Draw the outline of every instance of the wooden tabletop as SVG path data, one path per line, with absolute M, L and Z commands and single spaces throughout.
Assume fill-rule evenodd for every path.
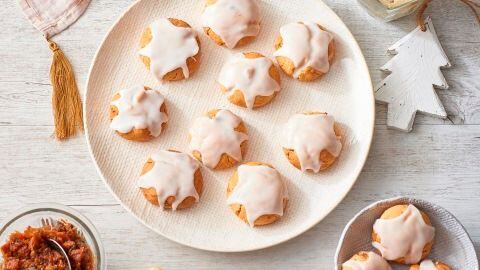
M 4 223 L 6 215 L 27 204 L 42 202 L 57 202 L 72 206 L 86 215 L 99 229 L 107 253 L 109 269 L 147 269 L 152 266 L 160 266 L 165 269 L 266 269 L 333 269 L 333 257 L 338 239 L 345 224 L 357 211 L 374 201 L 399 195 L 415 196 L 443 206 L 460 220 L 473 238 L 478 254 L 480 243 L 480 28 L 469 9 L 459 1 L 433 1 L 426 14 L 431 15 L 440 41 L 454 67 L 442 71 L 451 87 L 447 90 L 436 90 L 448 113 L 448 120 L 439 120 L 424 116 L 417 116 L 413 132 L 409 134 L 386 129 L 386 106 L 377 104 L 374 141 L 367 163 L 353 189 L 339 206 L 319 224 L 301 236 L 275 247 L 259 251 L 237 254 L 210 253 L 182 246 L 164 238 L 149 230 L 123 209 L 105 187 L 90 157 L 83 135 L 62 143 L 52 139 L 51 86 L 48 78 L 51 53 L 44 39 L 25 19 L 15 1 L 1 0 L 0 17 L 4 25 L 0 33 L 0 221 Z M 117 18 L 134 1 L 128 0 L 93 0 L 86 12 L 76 24 L 54 39 L 69 57 L 74 67 L 80 88 L 83 93 L 90 63 L 105 34 Z M 342 18 L 359 42 L 369 66 L 373 82 L 378 82 L 384 75 L 377 69 L 391 58 L 385 53 L 387 48 L 415 27 L 414 18 L 410 16 L 391 23 L 384 23 L 369 16 L 355 0 L 326 0 L 327 4 Z

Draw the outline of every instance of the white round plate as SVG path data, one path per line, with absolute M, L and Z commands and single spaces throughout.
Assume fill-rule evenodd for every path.
M 251 44 L 232 51 L 215 44 L 202 32 L 200 18 L 204 1 L 178 0 L 141 0 L 132 5 L 110 30 L 95 56 L 88 78 L 84 112 L 86 134 L 92 156 L 104 181 L 124 207 L 131 212 L 148 227 L 171 240 L 196 248 L 214 251 L 232 252 L 253 250 L 268 247 L 288 240 L 304 232 L 322 220 L 344 197 L 357 179 L 367 157 L 372 138 L 374 123 L 374 100 L 370 76 L 363 56 L 354 38 L 341 20 L 323 2 L 316 0 L 297 0 L 293 1 L 259 0 L 262 13 L 262 26 L 260 34 Z M 278 223 L 253 229 L 235 217 L 226 204 L 226 184 L 234 169 L 215 172 L 204 168 L 204 190 L 199 203 L 192 208 L 176 212 L 164 211 L 148 203 L 135 185 L 141 169 L 149 154 L 161 149 L 172 149 L 188 151 L 188 129 L 193 119 L 214 108 L 227 108 L 242 117 L 248 128 L 249 140 L 245 161 L 263 161 L 274 165 L 284 177 L 290 193 L 290 201 L 285 215 Z M 117 90 L 139 84 L 156 87 L 160 85 L 142 64 L 137 55 L 141 33 L 152 21 L 160 17 L 171 17 L 183 19 L 198 31 L 201 42 L 202 58 L 200 68 L 189 80 L 166 83 L 159 87 L 166 98 L 170 118 L 166 129 L 160 137 L 145 143 L 127 141 L 116 134 L 109 127 L 108 111 L 110 100 Z M 274 50 L 273 43 L 282 24 L 304 20 L 318 22 L 335 34 L 336 57 L 329 73 L 319 80 L 311 83 L 304 83 L 282 76 L 282 90 L 270 104 L 257 110 L 251 111 L 230 104 L 220 91 L 216 79 L 223 62 L 234 52 L 255 51 L 271 57 Z M 344 148 L 338 161 L 328 171 L 317 174 L 304 174 L 289 164 L 282 152 L 280 141 L 282 126 L 292 114 L 304 111 L 324 111 L 334 116 L 345 131 Z

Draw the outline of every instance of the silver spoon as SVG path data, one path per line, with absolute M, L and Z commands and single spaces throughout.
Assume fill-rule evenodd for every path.
M 67 270 L 72 270 L 71 264 L 70 262 L 67 254 L 63 247 L 56 241 L 52 239 L 48 238 L 47 240 L 50 247 L 52 248 L 61 254 L 65 260 L 67 264 Z M 54 221 L 50 218 L 42 218 L 41 221 L 42 225 L 45 226 L 53 227 L 53 225 Z

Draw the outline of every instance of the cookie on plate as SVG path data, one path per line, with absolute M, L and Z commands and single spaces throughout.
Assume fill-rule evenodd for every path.
M 236 54 L 223 65 L 218 80 L 221 86 L 221 90 L 228 95 L 228 100 L 235 105 L 251 109 L 263 106 L 271 101 L 280 89 L 280 76 L 278 70 L 270 59 L 256 52 L 250 52 L 246 53 L 240 53 Z
M 202 22 L 203 28 L 208 37 L 212 39 L 217 44 L 231 49 L 240 46 L 244 45 L 250 42 L 258 35 L 260 27 L 260 12 L 256 0 L 207 0 L 202 16 Z
M 165 100 L 163 95 L 158 91 L 145 86 L 139 85 L 130 88 L 121 90 L 114 95 L 110 105 L 110 118 L 111 122 L 110 127 L 114 130 L 121 136 L 126 139 L 136 141 L 147 141 L 159 136 L 165 127 L 168 120 L 167 108 L 165 104 Z
M 172 81 L 181 80 L 187 78 L 199 68 L 201 51 L 199 39 L 195 31 L 191 28 L 189 24 L 179 19 L 169 18 L 160 18 L 147 27 L 142 34 L 140 44 L 141 48 L 139 52 L 140 58 L 145 65 L 154 75 L 160 81 Z
M 208 112 L 206 116 L 199 117 L 194 122 L 189 131 L 190 139 L 190 147 L 193 156 L 207 167 L 213 169 L 225 169 L 233 166 L 238 162 L 242 160 L 246 150 L 246 144 L 248 139 L 247 130 L 241 118 L 229 111 L 224 109 L 216 109 Z
M 379 255 L 373 252 L 361 251 L 356 254 L 349 260 L 342 264 L 342 270 L 357 270 L 361 269 L 368 270 L 391 270 L 391 268 L 387 261 Z
M 435 233 L 435 229 L 431 224 L 429 217 L 423 212 L 418 209 L 413 205 L 400 204 L 389 208 L 374 222 L 372 234 L 372 245 L 381 252 L 382 256 L 387 260 L 396 262 L 402 264 L 417 264 L 422 260 L 430 253 L 433 243 Z
M 260 162 L 249 162 L 239 166 L 228 182 L 227 191 L 227 202 L 231 209 L 235 214 L 239 218 L 248 224 L 252 227 L 270 224 L 276 221 L 282 217 L 286 208 L 288 200 L 288 193 L 286 185 L 277 170 L 268 164 Z
M 334 118 L 326 113 L 316 112 L 308 112 L 293 115 L 287 122 L 283 130 L 284 134 L 282 145 L 284 153 L 291 164 L 302 171 L 311 171 L 316 173 L 322 170 L 329 168 L 337 159 L 341 151 L 342 147 L 340 131 L 339 127 L 335 123 Z
M 302 81 L 311 81 L 319 78 L 324 74 L 328 72 L 334 57 L 335 51 L 335 46 L 332 34 L 316 23 L 310 22 L 297 22 L 285 25 L 280 28 L 280 33 L 275 42 L 275 51 L 274 55 L 281 69 L 289 76 Z
M 434 262 L 430 260 L 425 260 L 418 264 L 410 266 L 409 270 L 451 270 L 451 268 L 447 265 L 441 262 Z
M 203 188 L 203 180 L 200 168 L 200 164 L 193 158 L 190 155 L 172 150 L 162 150 L 150 156 L 146 163 L 144 164 L 138 184 L 138 186 L 147 200 L 151 203 L 166 209 L 182 209 L 190 207 L 198 201 Z

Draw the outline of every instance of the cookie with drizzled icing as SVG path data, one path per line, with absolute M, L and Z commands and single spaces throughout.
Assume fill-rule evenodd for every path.
M 388 260 L 403 264 L 414 264 L 418 263 L 426 257 L 430 252 L 432 248 L 435 233 L 435 229 L 431 224 L 429 217 L 423 212 L 418 209 L 413 205 L 402 204 L 388 208 L 374 224 L 372 234 L 372 244 L 376 249 L 380 251 L 383 257 Z
M 208 112 L 207 115 L 195 119 L 189 131 L 190 141 L 190 147 L 193 156 L 207 167 L 213 169 L 225 169 L 234 166 L 237 162 L 241 162 L 246 151 L 246 144 L 248 140 L 247 130 L 241 118 L 229 111 L 224 109 L 216 109 Z
M 203 178 L 200 169 L 200 164 L 193 158 L 187 154 L 172 150 L 162 150 L 150 156 L 143 167 L 140 178 L 137 184 L 146 199 L 151 203 L 164 209 L 171 209 L 176 210 L 191 207 L 194 203 L 198 201 L 203 188 Z
M 152 89 L 146 86 L 138 85 L 130 88 L 121 90 L 114 95 L 111 102 L 109 113 L 111 122 L 110 126 L 119 135 L 126 139 L 136 141 L 147 141 L 159 136 L 166 126 L 168 119 L 167 108 L 164 96 L 157 90 Z
M 276 169 L 272 166 L 268 164 L 260 162 L 249 162 L 239 166 L 228 182 L 227 189 L 227 203 L 236 216 L 248 224 L 252 227 L 270 224 L 280 219 L 284 214 L 288 201 L 288 191 L 285 183 Z
M 342 270 L 392 270 L 390 266 L 386 260 L 376 253 L 372 252 L 361 251 L 356 254 L 349 260 L 342 264 Z
M 279 35 L 275 41 L 275 51 L 274 55 L 281 69 L 289 76 L 302 81 L 311 81 L 319 78 L 324 74 L 328 72 L 333 61 L 335 53 L 335 45 L 333 35 L 323 27 L 316 23 L 310 22 L 299 22 L 287 24 L 281 27 Z
M 258 35 L 260 27 L 260 12 L 256 0 L 206 0 L 205 8 L 202 14 L 202 23 L 204 31 L 208 37 L 212 39 L 217 44 L 231 49 L 249 43 Z
M 430 260 L 425 260 L 418 264 L 417 264 L 410 266 L 409 270 L 451 270 L 451 268 L 447 265 L 443 263 L 438 261 L 436 262 L 434 262 Z
M 337 159 L 341 151 L 342 147 L 340 130 L 339 126 L 335 123 L 334 118 L 326 113 L 318 112 L 308 112 L 293 115 L 287 122 L 283 130 L 284 135 L 282 143 L 283 151 L 289 162 L 298 169 L 304 171 L 311 171 L 316 173 L 322 170 L 329 168 Z
M 222 68 L 219 75 L 218 81 L 221 87 L 222 92 L 227 94 L 229 101 L 237 106 L 244 107 L 251 109 L 263 106 L 270 102 L 280 90 L 280 75 L 277 69 L 271 60 L 259 53 L 252 52 L 240 53 L 236 54 L 227 61 Z
M 196 33 L 189 24 L 182 20 L 173 18 L 160 18 L 147 27 L 141 35 L 140 44 L 141 49 L 139 50 L 140 59 L 159 81 L 175 81 L 189 78 L 199 67 L 201 54 L 200 41 Z

